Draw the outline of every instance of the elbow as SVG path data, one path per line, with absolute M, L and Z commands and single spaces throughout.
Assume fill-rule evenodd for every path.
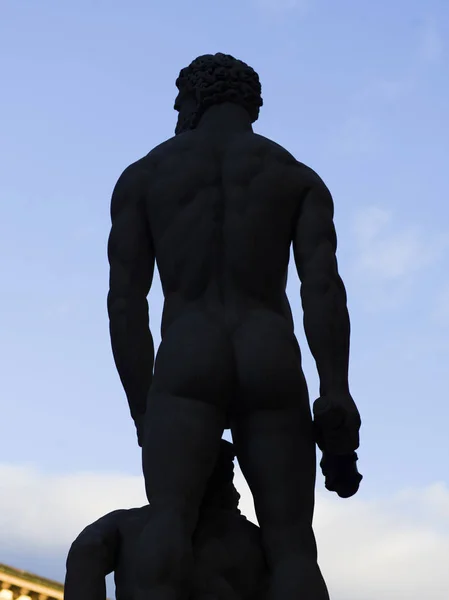
M 129 309 L 129 303 L 125 296 L 121 295 L 114 294 L 110 292 L 107 299 L 107 309 L 110 320 L 115 319 L 121 315 L 126 314 Z
M 301 282 L 301 291 L 302 295 L 317 297 L 321 297 L 330 294 L 340 297 L 346 302 L 346 291 L 342 280 L 337 271 L 331 270 L 333 271 L 324 271 L 312 273 L 304 277 Z
M 110 291 L 107 298 L 107 309 L 109 315 L 126 311 L 127 305 L 128 303 L 126 299 L 123 295 L 114 294 L 114 293 Z
M 328 273 L 322 272 L 313 272 L 309 273 L 305 273 L 301 281 L 301 288 L 303 292 L 308 292 L 314 295 L 321 295 L 325 294 L 330 290 L 333 285 L 335 278 Z
M 132 322 L 136 319 L 141 319 L 141 315 L 148 315 L 148 302 L 145 295 L 127 294 L 114 294 L 110 292 L 107 299 L 107 305 L 108 315 L 111 322 L 117 323 L 121 322 L 125 319 Z

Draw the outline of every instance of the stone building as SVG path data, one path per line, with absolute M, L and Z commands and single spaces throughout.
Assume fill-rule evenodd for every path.
M 0 600 L 63 600 L 63 584 L 32 574 L 26 571 L 0 564 Z

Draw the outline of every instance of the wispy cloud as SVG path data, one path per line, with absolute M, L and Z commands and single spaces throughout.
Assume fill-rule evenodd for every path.
M 417 227 L 410 227 L 399 229 L 395 226 L 392 213 L 375 207 L 370 207 L 358 214 L 355 221 L 355 233 L 359 248 L 357 268 L 362 272 L 380 279 L 389 280 L 396 280 L 418 271 L 438 257 L 441 247 L 440 243 L 429 243 Z
M 438 235 L 431 235 L 414 225 L 400 225 L 392 212 L 375 206 L 371 206 L 363 209 L 355 216 L 353 230 L 356 243 L 356 257 L 352 267 L 353 275 L 359 283 L 358 288 L 363 290 L 371 307 L 380 308 L 395 306 L 404 299 L 405 295 L 413 284 L 417 274 L 443 256 L 448 246 L 448 236 L 444 234 Z
M 382 142 L 380 131 L 375 125 L 374 121 L 368 117 L 355 115 L 346 119 L 331 132 L 328 143 L 328 150 L 335 154 L 344 155 L 357 155 L 370 153 L 375 151 L 381 146 Z
M 449 588 L 449 575 L 445 566 L 445 556 L 449 550 L 449 521 L 443 518 L 449 506 L 449 490 L 440 483 L 426 488 L 413 490 L 391 497 L 370 502 L 354 500 L 338 503 L 329 498 L 321 498 L 317 505 L 316 528 L 323 570 L 335 598 L 344 598 L 349 600 L 381 598 L 385 600 L 402 599 L 412 600 L 424 597 L 434 600 L 443 600 Z
M 418 45 L 418 62 L 428 64 L 437 62 L 442 58 L 444 51 L 444 43 L 443 38 L 436 21 L 434 18 L 429 18 L 423 25 L 420 31 Z
M 353 499 L 341 502 L 330 495 L 318 494 L 315 523 L 322 569 L 334 598 L 349 600 L 398 600 L 420 600 L 424 597 L 434 600 L 445 600 L 449 582 L 449 574 L 446 563 L 449 552 L 449 490 L 442 483 L 427 487 L 403 491 L 397 495 L 372 501 Z M 34 551 L 37 557 L 43 554 L 64 555 L 73 539 L 85 525 L 111 510 L 145 504 L 142 478 L 118 474 L 86 473 L 67 475 L 49 475 L 32 468 L 3 465 L 0 469 L 2 492 L 0 499 L 0 534 L 2 541 L 2 561 L 7 561 L 13 551 L 16 565 L 21 549 L 24 556 Z M 253 502 L 241 472 L 237 470 L 236 483 L 242 496 L 241 509 L 251 520 L 255 520 Z M 64 574 L 51 574 L 62 579 Z M 28 561 L 27 568 L 32 568 Z
M 32 467 L 0 465 L 0 478 L 2 482 L 2 494 L 0 498 L 0 536 L 2 540 L 3 549 L 21 547 L 28 552 L 32 549 L 52 552 L 67 551 L 71 542 L 88 523 L 117 508 L 129 508 L 146 503 L 142 477 L 102 473 L 80 473 L 68 475 L 56 475 L 44 473 Z
M 444 39 L 437 22 L 436 18 L 429 18 L 419 27 L 418 36 L 412 43 L 414 47 L 409 63 L 395 75 L 377 76 L 372 79 L 360 89 L 355 91 L 347 103 L 350 109 L 342 124 L 334 131 L 330 133 L 329 149 L 336 154 L 364 154 L 381 150 L 388 133 L 385 129 L 383 121 L 376 116 L 380 107 L 390 107 L 413 96 L 429 66 L 440 62 L 444 55 L 445 49 Z
M 355 93 L 352 99 L 352 103 L 356 109 L 361 109 L 367 106 L 375 106 L 389 104 L 399 101 L 406 95 L 411 93 L 416 85 L 415 81 L 410 75 L 405 73 L 398 77 L 375 77 L 364 87 Z
M 449 282 L 440 290 L 436 297 L 435 302 L 434 309 L 432 315 L 433 320 L 437 325 L 445 327 L 449 327 Z

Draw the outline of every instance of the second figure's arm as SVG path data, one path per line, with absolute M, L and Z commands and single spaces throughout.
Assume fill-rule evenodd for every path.
M 112 196 L 111 207 L 112 226 L 108 243 L 108 256 L 110 267 L 110 281 L 107 301 L 112 349 L 116 366 L 127 397 L 132 417 L 136 425 L 140 445 L 142 445 L 142 423 L 145 412 L 147 396 L 152 380 L 154 357 L 154 346 L 149 324 L 147 296 L 151 286 L 154 270 L 155 259 L 152 241 L 146 214 L 145 200 L 147 172 L 136 163 L 126 169 L 117 182 Z

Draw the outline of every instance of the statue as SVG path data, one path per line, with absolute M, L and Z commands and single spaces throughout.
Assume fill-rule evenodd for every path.
M 316 468 L 316 444 L 323 453 L 321 465 L 328 489 L 345 498 L 357 493 L 361 477 L 356 467 L 361 419 L 349 389 L 348 374 L 350 326 L 344 285 L 338 273 L 332 196 L 319 176 L 276 143 L 252 131 L 262 103 L 260 80 L 252 67 L 226 54 L 200 56 L 179 73 L 175 108 L 179 113 L 175 135 L 126 169 L 117 182 L 111 202 L 112 227 L 108 247 L 110 278 L 108 309 L 113 353 L 142 449 L 144 478 L 149 505 L 135 548 L 133 600 L 182 600 L 194 594 L 195 553 L 193 541 L 207 487 L 219 455 L 223 430 L 230 427 L 237 457 L 254 498 L 262 549 L 268 568 L 267 600 L 328 600 L 329 596 L 317 562 L 317 550 L 312 525 Z M 289 303 L 285 292 L 291 244 L 300 281 L 305 333 L 319 372 L 321 397 L 314 402 L 312 415 Z M 155 361 L 147 301 L 156 260 L 165 299 L 161 330 L 162 341 Z M 206 598 L 244 598 L 234 591 L 234 595 L 211 593 Z

